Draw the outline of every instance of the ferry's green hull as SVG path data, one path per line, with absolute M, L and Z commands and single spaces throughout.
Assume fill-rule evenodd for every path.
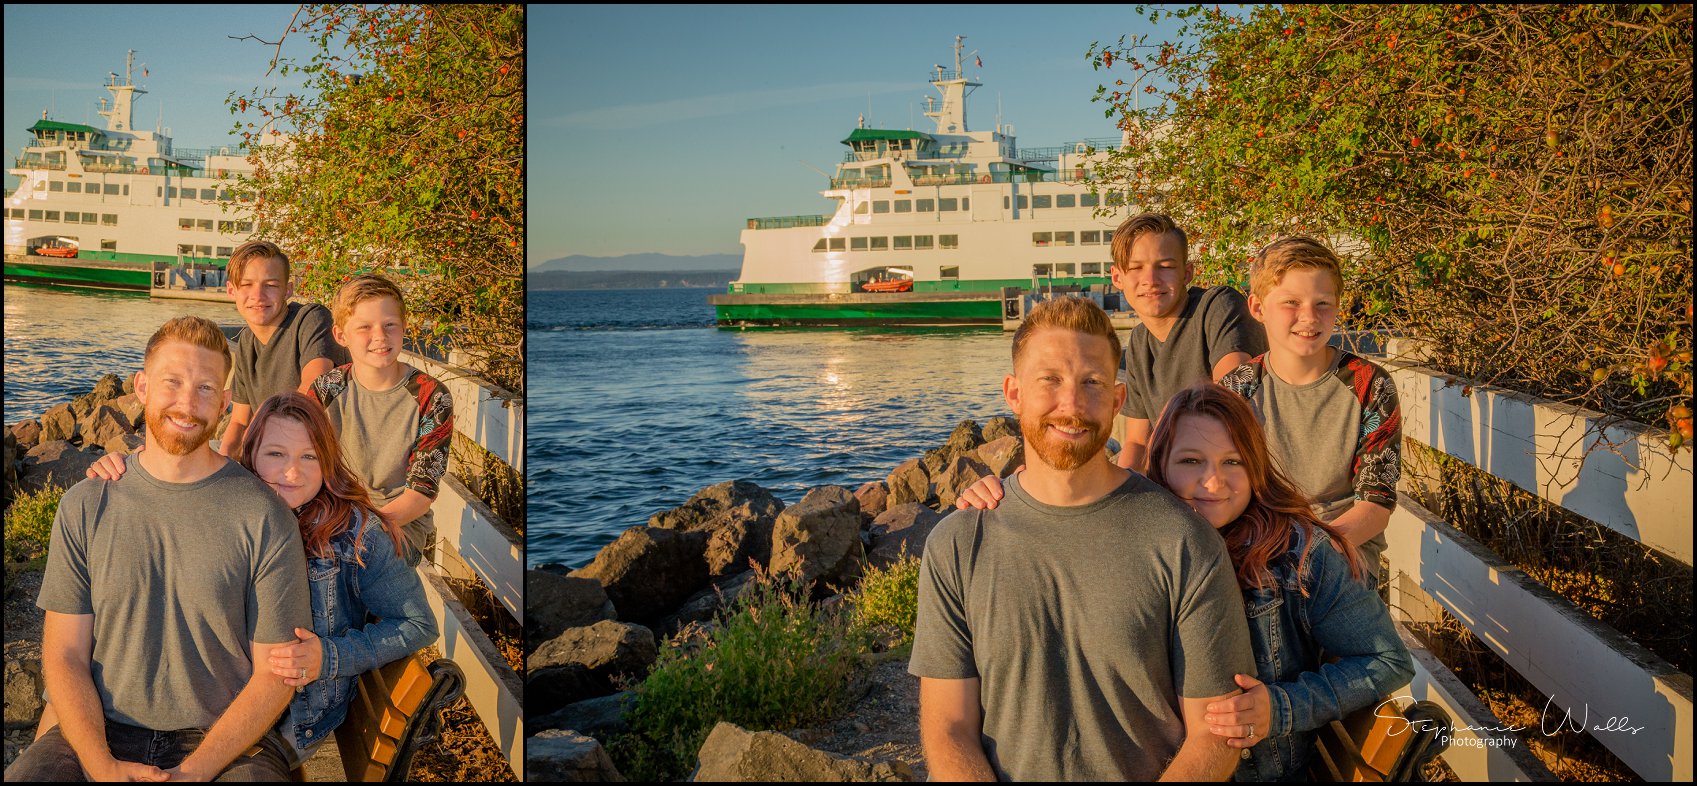
M 715 309 L 717 323 L 722 326 L 747 326 L 1000 325 L 1002 319 L 1000 294 L 992 292 L 955 293 L 909 293 L 804 294 L 728 294 L 711 296 L 710 301 Z
M 151 268 L 112 267 L 76 264 L 70 260 L 63 262 L 16 262 L 9 258 L 4 264 L 4 279 L 10 281 L 50 285 L 143 291 L 148 291 L 152 283 Z

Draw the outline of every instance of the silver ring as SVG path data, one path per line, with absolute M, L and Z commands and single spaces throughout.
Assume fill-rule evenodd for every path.
M 1248 739 L 1253 739 L 1256 735 L 1253 723 L 1248 724 L 1249 728 Z
M 300 679 L 305 679 L 307 674 L 307 670 L 303 666 L 300 670 Z M 1252 731 L 1250 736 L 1253 736 L 1253 727 L 1251 726 Z

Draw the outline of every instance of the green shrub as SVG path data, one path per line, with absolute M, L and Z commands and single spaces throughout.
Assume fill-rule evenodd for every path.
M 847 597 L 854 608 L 853 617 L 855 623 L 875 633 L 900 632 L 903 644 L 912 639 L 916 623 L 918 599 L 918 580 L 920 561 L 918 557 L 906 554 L 905 547 L 898 560 L 885 568 L 869 568 L 863 577 L 859 587 Z
M 704 634 L 680 633 L 663 649 L 652 672 L 635 689 L 635 704 L 629 718 L 631 732 L 609 747 L 622 772 L 633 781 L 667 781 L 685 777 L 694 766 L 698 750 L 715 724 L 723 720 L 759 730 L 792 728 L 830 717 L 840 707 L 848 680 L 868 646 L 862 630 L 845 615 L 820 610 L 807 601 L 805 592 L 793 587 L 778 587 L 763 579 L 744 591 L 732 612 L 719 615 L 716 626 Z
M 61 488 L 50 486 L 41 490 L 18 495 L 4 514 L 5 559 L 8 563 L 25 562 L 35 559 L 46 553 L 48 547 L 52 525 L 60 499 L 65 491 Z

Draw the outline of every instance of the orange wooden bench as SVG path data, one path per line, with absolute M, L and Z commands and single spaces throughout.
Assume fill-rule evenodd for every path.
M 345 721 L 334 732 L 346 779 L 352 782 L 405 782 L 417 749 L 439 736 L 442 710 L 462 695 L 465 683 L 463 672 L 454 662 L 443 657 L 427 664 L 421 652 L 361 675 Z
M 1316 779 L 1337 782 L 1403 782 L 1420 781 L 1420 768 L 1431 759 L 1441 753 L 1447 742 L 1451 721 L 1447 713 L 1437 704 L 1422 700 L 1397 713 L 1391 712 L 1395 705 L 1378 714 L 1373 706 L 1353 713 L 1340 721 L 1332 721 L 1317 731 L 1316 758 L 1312 773 Z

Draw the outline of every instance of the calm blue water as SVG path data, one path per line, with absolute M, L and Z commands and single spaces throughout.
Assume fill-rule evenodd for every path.
M 241 319 L 231 304 L 197 301 L 150 299 L 148 294 L 47 288 L 9 283 L 4 285 L 4 421 L 8 426 L 19 420 L 38 416 L 49 408 L 87 392 L 101 376 L 111 373 L 124 377 L 140 369 L 146 341 L 165 321 L 180 315 L 200 315 L 220 324 L 239 324 Z
M 941 443 L 960 420 L 1006 414 L 1000 383 L 1010 364 L 1008 338 L 998 329 L 797 329 L 725 330 L 714 328 L 708 290 L 656 290 L 531 292 L 528 299 L 528 562 L 582 565 L 626 528 L 644 524 L 651 514 L 677 506 L 706 485 L 733 479 L 752 479 L 793 505 L 808 488 L 824 484 L 854 485 L 883 477 L 897 464 Z

